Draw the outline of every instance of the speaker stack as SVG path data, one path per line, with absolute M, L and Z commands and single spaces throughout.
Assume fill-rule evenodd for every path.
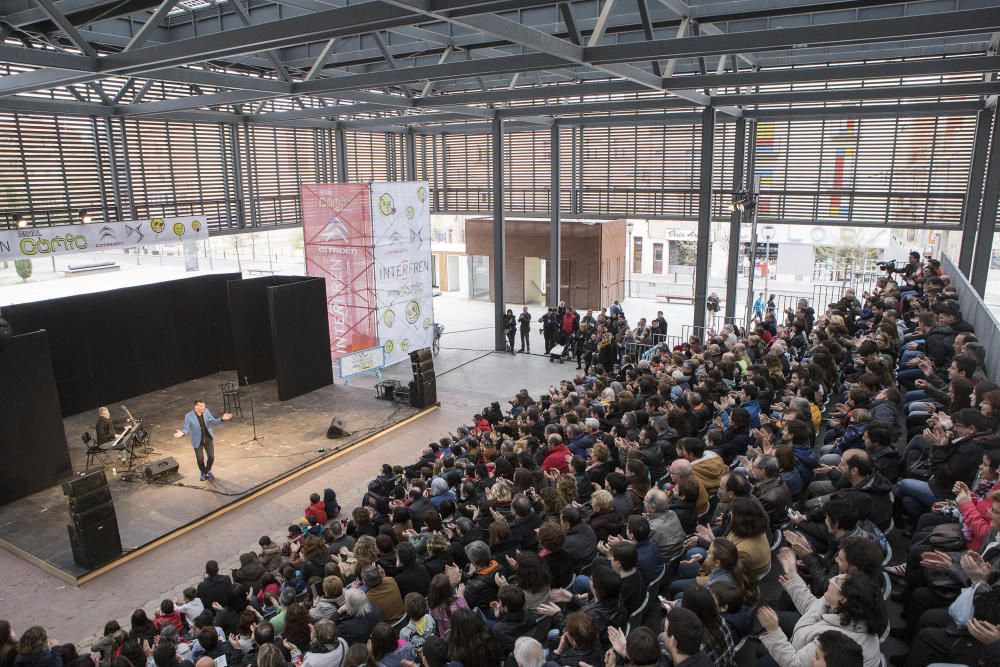
M 121 555 L 122 549 L 117 519 L 105 472 L 100 470 L 63 481 L 61 486 L 68 501 L 71 523 L 67 526 L 72 552 L 76 563 L 89 570 L 95 569 Z
M 411 406 L 422 409 L 433 406 L 437 403 L 436 394 L 436 383 L 433 365 L 433 357 L 430 348 L 424 348 L 410 353 L 411 364 L 413 369 L 414 379 L 409 385 Z

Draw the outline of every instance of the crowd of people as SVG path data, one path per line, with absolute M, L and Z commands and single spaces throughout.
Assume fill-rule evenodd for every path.
M 426 446 L 409 466 L 384 464 L 361 503 L 341 519 L 335 493 L 314 494 L 280 545 L 265 536 L 229 576 L 209 560 L 201 583 L 177 600 L 163 600 L 153 619 L 137 609 L 128 628 L 109 622 L 100 641 L 79 655 L 73 645 L 50 645 L 43 628 L 32 627 L 16 638 L 9 623 L 0 622 L 0 667 L 47 667 L 99 663 L 99 667 L 169 667 L 181 663 L 243 667 L 499 667 L 704 666 L 877 667 L 889 632 L 888 597 L 902 602 L 903 621 L 890 628 L 910 649 L 890 662 L 914 667 L 943 662 L 970 665 L 1000 664 L 1000 496 L 993 493 L 1000 469 L 1000 389 L 984 375 L 985 350 L 959 311 L 955 290 L 937 264 L 912 253 L 910 263 L 881 278 L 870 293 L 851 292 L 819 314 L 804 300 L 781 318 L 766 310 L 748 332 L 727 326 L 669 349 L 661 344 L 641 361 L 623 353 L 617 342 L 658 328 L 663 316 L 630 328 L 620 304 L 566 326 L 599 342 L 594 354 L 581 354 L 580 373 L 537 394 L 522 390 L 504 406 L 495 401 L 450 435 Z M 551 310 L 553 321 L 576 320 L 571 308 Z

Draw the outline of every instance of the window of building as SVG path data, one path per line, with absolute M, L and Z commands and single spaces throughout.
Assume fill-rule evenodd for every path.
M 653 243 L 653 274 L 663 274 L 663 243 Z
M 641 273 L 642 267 L 642 245 L 643 241 L 642 237 L 633 237 L 633 247 L 632 270 L 633 273 Z

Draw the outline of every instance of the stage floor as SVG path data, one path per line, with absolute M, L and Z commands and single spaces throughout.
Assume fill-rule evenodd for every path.
M 134 481 L 123 481 L 108 474 L 124 551 L 128 553 L 195 522 L 318 461 L 328 458 L 405 420 L 419 412 L 407 404 L 377 400 L 373 390 L 332 385 L 285 402 L 278 402 L 275 380 L 253 385 L 259 444 L 247 441 L 253 438 L 248 388 L 241 387 L 243 415 L 216 427 L 214 481 L 199 482 L 199 471 L 189 439 L 172 437 L 196 398 L 202 398 L 215 416 L 223 414 L 220 384 L 236 380 L 233 372 L 223 372 L 123 401 L 135 417 L 143 417 L 154 450 L 147 462 L 173 456 L 179 463 L 179 472 L 160 483 L 145 484 L 138 475 Z M 61 487 L 57 486 L 0 507 L 0 539 L 57 576 L 72 583 L 89 572 L 73 561 L 66 527 L 69 520 L 67 505 Z M 67 417 L 64 421 L 74 473 L 85 471 L 86 452 L 80 436 L 87 430 L 93 434 L 97 411 Z M 351 435 L 335 440 L 326 439 L 326 431 L 333 416 L 341 417 Z M 120 405 L 108 406 L 115 421 L 124 416 Z M 308 505 L 308 495 L 304 490 L 302 506 Z M 134 470 L 141 472 L 141 459 Z M 119 476 L 125 471 L 118 465 Z

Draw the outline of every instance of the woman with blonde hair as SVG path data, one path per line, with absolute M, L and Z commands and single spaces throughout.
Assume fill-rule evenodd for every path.
M 593 493 L 591 503 L 593 511 L 587 522 L 596 534 L 598 542 L 606 541 L 610 535 L 620 535 L 625 525 L 625 519 L 615 508 L 612 494 L 604 488 Z

